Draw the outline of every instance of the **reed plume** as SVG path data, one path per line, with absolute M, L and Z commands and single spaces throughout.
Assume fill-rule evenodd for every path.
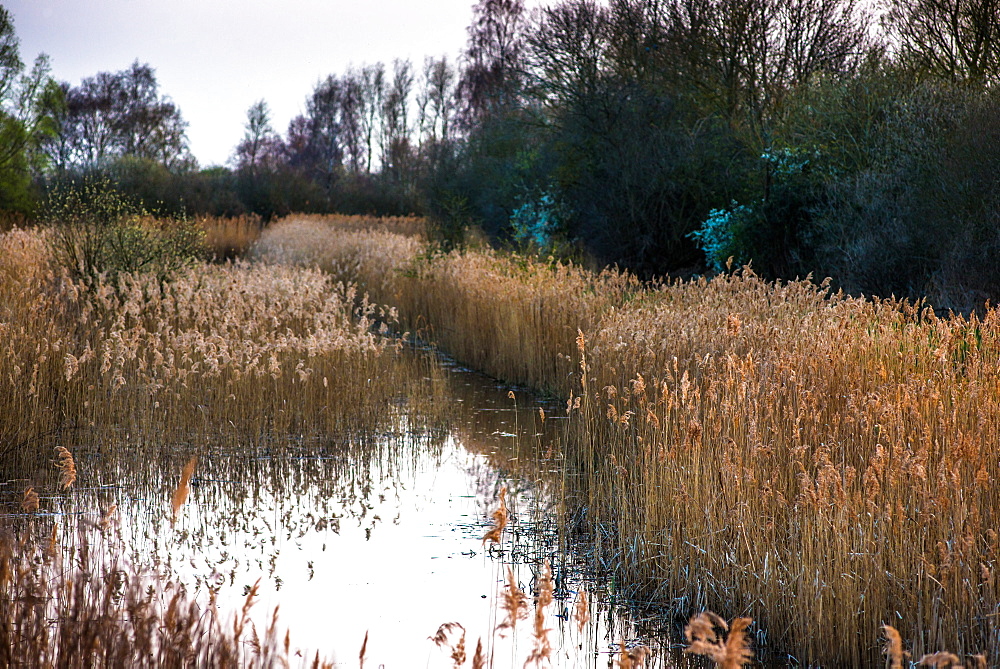
M 885 623 L 882 628 L 886 640 L 883 652 L 887 658 L 889 663 L 890 669 L 902 669 L 904 657 L 910 655 L 903 648 L 902 638 L 898 630 L 894 627 Z
M 483 537 L 482 543 L 490 542 L 497 543 L 501 542 L 502 533 L 508 522 L 508 511 L 506 506 L 505 499 L 507 492 L 507 487 L 503 486 L 499 493 L 499 506 L 492 514 L 494 525 Z
M 190 491 L 190 484 L 197 462 L 197 456 L 192 456 L 188 461 L 183 469 L 180 481 L 173 493 L 171 503 L 172 507 L 171 526 L 175 523 L 180 509 L 185 503 Z
M 506 629 L 514 630 L 518 620 L 526 619 L 528 610 L 528 597 L 518 586 L 514 576 L 512 568 L 507 566 L 507 585 L 501 596 L 501 607 L 506 617 L 497 626 L 495 631 L 501 632 Z
M 60 473 L 59 485 L 64 490 L 73 485 L 77 477 L 77 472 L 74 459 L 70 451 L 63 446 L 56 447 L 58 458 L 57 467 Z
M 486 659 L 481 638 L 477 639 L 477 645 L 475 653 L 472 660 L 472 669 L 486 669 Z
M 933 667 L 936 669 L 964 669 L 960 659 L 957 655 L 946 651 L 941 651 L 931 654 L 924 654 L 917 662 L 917 666 Z
M 550 629 L 545 627 L 546 610 L 553 600 L 554 587 L 551 568 L 547 558 L 543 563 L 537 581 L 537 594 L 535 603 L 534 626 L 533 630 L 534 646 L 524 664 L 525 668 L 532 661 L 537 666 L 550 659 L 552 651 L 549 635 Z
M 25 490 L 21 504 L 21 509 L 26 513 L 33 513 L 37 511 L 39 507 L 39 496 L 31 486 Z
M 752 622 L 752 618 L 735 618 L 731 626 L 722 618 L 713 612 L 707 610 L 692 617 L 684 630 L 684 635 L 689 644 L 683 653 L 704 655 L 710 658 L 719 669 L 738 669 L 753 660 L 753 653 L 750 649 L 746 629 Z
M 578 594 L 575 608 L 574 619 L 578 627 L 578 632 L 582 633 L 585 626 L 590 619 L 588 597 L 585 590 L 581 590 Z
M 450 650 L 450 656 L 456 668 L 461 667 L 464 663 L 466 659 L 466 650 L 465 646 L 466 632 L 464 626 L 457 622 L 451 622 L 440 625 L 435 635 L 429 638 L 438 646 Z M 457 640 L 453 642 L 450 637 L 454 634 L 456 630 L 459 632 Z
M 646 657 L 651 654 L 651 650 L 646 645 L 641 645 L 628 648 L 624 641 L 619 641 L 619 655 L 615 662 L 620 669 L 644 669 Z

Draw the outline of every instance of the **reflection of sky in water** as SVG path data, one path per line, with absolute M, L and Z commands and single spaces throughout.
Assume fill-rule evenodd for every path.
M 547 450 L 557 428 L 538 425 L 537 406 L 523 407 L 516 415 L 506 390 L 464 370 L 450 370 L 441 401 L 448 403 L 450 431 L 420 428 L 401 415 L 396 432 L 373 444 L 314 444 L 268 449 L 231 449 L 201 454 L 191 495 L 174 529 L 167 518 L 170 495 L 186 456 L 181 446 L 177 453 L 112 463 L 95 456 L 80 462 L 96 471 L 106 468 L 99 480 L 136 482 L 121 486 L 76 491 L 75 508 L 100 509 L 117 502 L 121 538 L 136 565 L 160 564 L 164 572 L 175 574 L 207 602 L 207 587 L 216 587 L 224 618 L 241 609 L 247 589 L 260 578 L 259 596 L 251 614 L 261 636 L 278 605 L 280 637 L 289 628 L 292 647 L 338 659 L 338 666 L 356 666 L 365 632 L 369 633 L 365 667 L 452 667 L 450 659 L 429 640 L 441 623 L 459 622 L 466 628 L 469 665 L 479 637 L 488 649 L 494 642 L 495 667 L 520 666 L 532 647 L 530 618 L 518 624 L 518 634 L 502 639 L 492 633 L 503 614 L 497 611 L 498 595 L 507 575 L 504 561 L 513 558 L 517 579 L 528 593 L 543 556 L 550 558 L 559 574 L 557 600 L 547 613 L 556 667 L 608 667 L 610 644 L 637 634 L 620 609 L 594 604 L 594 621 L 580 633 L 567 614 L 571 614 L 581 575 L 561 567 L 554 521 L 545 508 L 543 487 L 515 479 L 505 470 L 515 456 L 523 473 L 525 459 Z M 507 532 L 503 552 L 486 550 L 481 541 L 500 486 L 510 485 L 514 532 Z M 553 471 L 553 463 L 541 463 L 535 471 Z M 656 662 L 647 660 L 647 667 L 663 666 L 664 654 Z

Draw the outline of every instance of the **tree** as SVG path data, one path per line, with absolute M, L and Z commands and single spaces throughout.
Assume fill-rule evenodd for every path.
M 433 145 L 439 142 L 446 142 L 450 139 L 455 103 L 455 88 L 456 74 L 447 57 L 443 56 L 439 59 L 429 57 L 425 58 L 420 91 L 417 95 L 419 133 L 422 143 L 427 142 Z
M 523 0 L 480 0 L 473 8 L 473 20 L 469 28 L 464 67 L 458 86 L 462 107 L 462 119 L 468 129 L 487 116 L 500 114 L 516 107 L 521 86 L 527 17 Z
M 896 39 L 897 48 L 902 61 L 922 71 L 944 77 L 953 81 L 971 80 L 982 83 L 990 82 L 995 83 L 1000 72 L 1000 0 L 890 0 L 887 22 Z
M 361 127 L 365 150 L 365 171 L 371 173 L 374 154 L 374 144 L 378 135 L 385 90 L 385 68 L 383 63 L 378 62 L 374 64 L 362 66 L 361 79 L 362 106 L 363 112 L 361 116 L 362 122 Z
M 870 16 L 856 0 L 672 0 L 666 12 L 669 29 L 669 52 L 678 66 L 682 81 L 695 90 L 710 108 L 721 110 L 726 118 L 737 124 L 748 123 L 757 127 L 778 108 L 786 93 L 822 72 L 835 74 L 850 72 L 860 63 L 869 49 Z
M 327 188 L 330 188 L 342 169 L 344 154 L 342 144 L 341 106 L 343 89 L 341 81 L 334 75 L 330 75 L 316 85 L 312 94 L 306 103 L 308 124 L 311 167 L 314 177 Z
M 542 9 L 526 38 L 528 63 L 531 76 L 531 93 L 549 107 L 562 108 L 574 106 L 581 100 L 592 101 L 598 91 L 600 79 L 605 76 L 608 62 L 609 15 L 606 9 L 593 0 L 572 0 Z
M 33 207 L 30 192 L 31 172 L 41 169 L 44 156 L 36 150 L 54 130 L 51 116 L 62 103 L 58 90 L 49 77 L 49 58 L 42 53 L 37 57 L 30 71 L 26 73 L 19 52 L 19 41 L 15 32 L 10 12 L 0 5 L 0 209 L 13 209 L 25 211 Z
M 82 80 L 79 86 L 61 85 L 66 108 L 58 119 L 55 136 L 46 148 L 48 155 L 56 157 L 59 168 L 102 168 L 125 156 L 153 160 L 171 169 L 184 169 L 194 165 L 187 146 L 186 125 L 179 109 L 170 99 L 159 94 L 154 68 L 136 61 L 128 69 L 117 72 L 101 72 Z
M 411 61 L 396 59 L 393 64 L 393 78 L 384 98 L 383 103 L 381 154 L 382 172 L 398 181 L 406 170 L 410 151 L 409 101 L 414 81 Z
M 263 169 L 274 169 L 280 160 L 283 149 L 281 141 L 272 128 L 270 120 L 270 110 L 265 100 L 261 99 L 251 105 L 247 111 L 247 119 L 244 126 L 244 137 L 236 148 L 234 160 L 238 169 L 247 171 L 255 175 Z

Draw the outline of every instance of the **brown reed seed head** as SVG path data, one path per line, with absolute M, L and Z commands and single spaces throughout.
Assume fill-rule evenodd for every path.
M 537 666 L 550 659 L 552 651 L 549 635 L 550 629 L 545 627 L 545 620 L 546 610 L 553 600 L 554 586 L 549 561 L 545 559 L 538 577 L 538 592 L 535 603 L 534 627 L 533 631 L 534 641 L 534 647 L 525 662 L 525 666 L 532 661 Z
M 50 561 L 55 559 L 57 556 L 59 551 L 58 536 L 58 523 L 54 523 L 50 535 L 49 540 L 46 545 L 44 552 L 45 558 Z
M 577 600 L 575 608 L 574 619 L 578 627 L 578 632 L 582 633 L 583 629 L 590 619 L 588 597 L 586 591 L 582 590 L 578 594 Z
M 619 655 L 615 662 L 620 669 L 642 669 L 645 665 L 645 660 L 651 653 L 650 648 L 644 645 L 635 646 L 631 648 L 627 647 L 624 641 L 619 641 Z
M 747 634 L 747 628 L 753 622 L 751 618 L 740 617 L 735 619 L 731 625 L 727 639 L 724 660 L 721 664 L 721 669 L 738 669 L 753 660 L 754 654 L 749 646 L 750 640 Z
M 917 666 L 933 667 L 937 669 L 962 669 L 963 666 L 959 657 L 952 653 L 945 651 L 940 651 L 935 653 L 923 655 L 917 662 Z
M 693 616 L 684 630 L 685 637 L 689 644 L 684 653 L 708 656 L 720 669 L 738 669 L 753 660 L 753 653 L 750 649 L 746 631 L 753 620 L 749 618 L 735 618 L 731 625 L 712 611 L 705 611 Z
M 32 487 L 30 487 L 25 490 L 21 504 L 21 509 L 26 513 L 33 513 L 37 511 L 39 507 L 39 497 Z
M 180 509 L 186 501 L 190 491 L 190 484 L 197 462 L 197 456 L 192 456 L 188 461 L 183 469 L 180 481 L 172 496 L 171 504 L 172 508 L 171 525 L 175 523 Z
M 483 537 L 482 543 L 490 542 L 497 543 L 501 543 L 502 533 L 508 522 L 508 511 L 506 506 L 505 499 L 507 492 L 507 487 L 503 486 L 500 491 L 499 496 L 499 506 L 492 514 L 494 525 Z
M 472 662 L 472 669 L 486 669 L 486 659 L 481 638 L 477 639 L 477 646 Z
M 988 665 L 985 654 L 975 654 L 968 657 L 966 664 L 969 669 L 987 669 Z
M 68 489 L 76 481 L 77 475 L 74 459 L 69 450 L 62 446 L 56 448 L 58 458 L 57 467 L 60 473 L 60 477 L 59 484 L 62 489 Z
M 895 627 L 884 623 L 882 630 L 886 640 L 883 652 L 886 656 L 890 665 L 890 669 L 902 669 L 904 657 L 904 653 L 901 635 Z
M 501 595 L 501 607 L 506 617 L 496 626 L 495 631 L 500 632 L 506 629 L 515 629 L 517 622 L 527 617 L 528 609 L 528 597 L 518 586 L 514 576 L 512 568 L 508 565 L 507 572 L 507 584 Z

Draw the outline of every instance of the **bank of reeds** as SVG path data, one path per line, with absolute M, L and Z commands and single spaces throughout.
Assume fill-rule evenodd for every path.
M 72 558 L 32 538 L 31 525 L 16 539 L 6 531 L 0 538 L 0 665 L 7 667 L 96 667 L 109 669 L 207 667 L 218 669 L 285 666 L 332 667 L 333 663 L 321 659 L 318 654 L 308 660 L 296 658 L 286 636 L 279 633 L 277 610 L 268 628 L 257 630 L 249 618 L 258 587 L 252 586 L 240 611 L 222 614 L 212 600 L 201 606 L 181 585 L 160 579 L 153 573 L 134 568 L 102 553 L 98 546 L 81 545 Z
M 256 215 L 245 215 L 237 217 L 219 217 L 201 216 L 195 219 L 195 223 L 204 234 L 204 242 L 209 258 L 217 260 L 230 260 L 244 257 L 259 238 L 264 226 L 262 219 Z
M 398 393 L 406 378 L 388 341 L 370 329 L 374 317 L 389 317 L 319 271 L 292 267 L 200 263 L 164 283 L 149 275 L 121 275 L 88 287 L 73 281 L 52 262 L 44 230 L 15 230 L 0 236 L 0 375 L 4 390 L 0 397 L 0 454 L 50 457 L 56 444 L 93 445 L 126 438 L 136 449 L 177 440 L 187 444 L 208 440 L 281 440 L 281 436 L 371 430 L 378 426 L 389 398 Z
M 629 592 L 670 602 L 682 613 L 709 608 L 734 616 L 754 617 L 773 648 L 791 651 L 800 661 L 852 666 L 873 665 L 881 660 L 871 631 L 891 621 L 914 645 L 914 656 L 944 648 L 963 655 L 1000 653 L 998 568 L 1000 503 L 995 435 L 1000 432 L 1000 315 L 938 317 L 925 305 L 848 298 L 806 281 L 774 285 L 747 271 L 683 283 L 642 286 L 623 273 L 590 274 L 573 267 L 483 252 L 436 255 L 408 250 L 384 264 L 394 272 L 379 274 L 377 258 L 403 245 L 374 235 L 352 238 L 350 247 L 361 247 L 358 281 L 398 308 L 409 329 L 425 328 L 442 347 L 464 362 L 505 379 L 564 394 L 573 417 L 566 457 L 572 472 L 569 501 L 594 541 L 596 556 L 615 567 Z M 337 221 L 312 220 L 309 234 L 349 256 L 311 259 L 317 265 L 352 262 L 347 244 L 338 245 Z M 291 244 L 304 228 L 276 226 L 261 245 Z

